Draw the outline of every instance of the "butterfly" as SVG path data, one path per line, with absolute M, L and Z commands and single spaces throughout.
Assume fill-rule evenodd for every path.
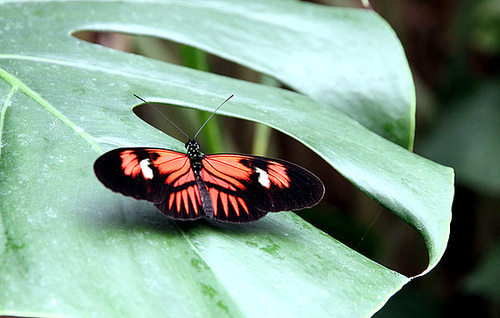
M 211 154 L 201 154 L 199 144 L 195 139 L 205 125 L 220 107 L 233 97 L 232 95 L 219 105 L 192 139 L 155 107 L 140 97 L 133 95 L 157 111 L 186 136 L 188 140 L 185 144 L 186 153 L 160 148 L 118 148 L 103 154 L 94 162 L 94 171 L 97 177 L 107 188 L 133 198 L 152 202 L 165 215 L 176 220 L 195 220 L 205 217 L 223 222 L 240 223 L 252 222 L 260 219 L 270 212 L 290 211 L 314 206 L 322 199 L 325 191 L 322 181 L 312 173 L 296 164 L 279 159 L 275 159 L 258 156 L 229 153 Z

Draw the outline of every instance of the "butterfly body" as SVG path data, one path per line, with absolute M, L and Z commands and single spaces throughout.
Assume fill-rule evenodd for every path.
M 287 161 L 256 156 L 233 154 L 221 154 L 205 155 L 200 152 L 198 142 L 190 139 L 186 144 L 187 154 L 160 148 L 119 148 L 106 153 L 97 159 L 94 165 L 94 170 L 99 180 L 107 187 L 116 192 L 139 199 L 153 202 L 162 213 L 174 219 L 193 220 L 205 217 L 224 222 L 242 223 L 256 221 L 270 212 L 288 211 L 313 206 L 320 201 L 324 193 L 324 187 L 321 181 L 310 172 L 303 168 Z

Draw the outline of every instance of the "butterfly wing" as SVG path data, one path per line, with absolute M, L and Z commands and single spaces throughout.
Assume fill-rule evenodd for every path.
M 158 148 L 119 148 L 108 152 L 99 157 L 94 164 L 94 170 L 97 177 L 105 186 L 112 190 L 137 199 L 153 202 L 164 214 L 175 219 L 195 220 L 204 216 L 203 210 L 201 206 L 200 194 L 197 186 L 195 177 L 188 158 L 184 153 Z
M 217 154 L 213 155 L 206 155 L 202 160 L 203 168 L 200 175 L 206 185 L 211 198 L 214 212 L 213 218 L 220 221 L 241 223 L 254 221 L 261 218 L 268 212 L 289 211 L 314 206 L 321 200 L 324 194 L 324 186 L 320 179 L 307 170 L 295 164 L 282 160 L 255 156 L 232 154 Z
M 202 158 L 202 168 L 198 177 L 194 173 L 189 159 L 184 153 L 158 148 L 119 148 L 106 153 L 97 159 L 94 165 L 95 174 L 104 185 L 112 190 L 137 199 L 153 202 L 163 214 L 175 219 L 192 220 L 208 216 L 219 221 L 239 223 L 252 222 L 261 218 L 269 212 L 289 211 L 314 206 L 321 200 L 324 194 L 324 187 L 320 179 L 304 168 L 283 160 L 254 156 L 231 154 L 223 154 L 207 155 Z M 208 215 L 203 211 L 203 206 L 210 207 Z M 205 188 L 200 196 L 200 186 Z

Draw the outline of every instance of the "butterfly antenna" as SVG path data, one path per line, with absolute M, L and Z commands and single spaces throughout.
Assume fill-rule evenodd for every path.
M 189 140 L 191 138 L 183 131 L 172 121 L 158 109 L 154 106 L 139 96 L 135 94 L 133 94 L 135 97 L 142 101 L 146 104 L 153 108 L 155 110 L 171 124 L 177 129 Z
M 197 139 L 196 138 L 201 131 L 207 123 L 215 114 L 223 105 L 233 97 L 234 97 L 234 94 L 232 94 L 214 110 L 207 120 L 202 125 L 194 136 L 193 139 Z

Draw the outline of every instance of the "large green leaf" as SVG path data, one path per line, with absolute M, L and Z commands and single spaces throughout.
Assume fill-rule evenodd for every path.
M 231 92 L 237 96 L 219 113 L 261 122 L 291 135 L 313 149 L 355 185 L 421 232 L 430 252 L 429 271 L 439 261 L 448 240 L 453 181 L 452 170 L 430 162 L 386 140 L 349 117 L 407 146 L 412 137 L 413 89 L 399 43 L 383 21 L 371 11 L 336 9 L 290 1 L 139 1 L 3 2 L 0 7 L 1 144 L 0 173 L 0 313 L 41 316 L 259 316 L 336 316 L 366 316 L 376 311 L 409 279 L 371 261 L 309 225 L 291 213 L 279 213 L 249 225 L 224 225 L 207 222 L 181 224 L 165 220 L 151 205 L 114 194 L 102 187 L 92 174 L 92 163 L 101 152 L 118 146 L 151 145 L 181 150 L 183 144 L 146 125 L 129 110 L 136 102 L 132 92 L 152 100 L 210 111 Z M 301 94 L 204 73 L 104 48 L 74 39 L 70 33 L 86 29 L 115 31 L 164 37 L 199 47 L 273 75 L 317 99 L 321 95 L 329 104 L 319 103 Z M 379 56 L 389 63 L 384 67 L 368 67 L 377 64 Z M 362 44 L 364 49 L 348 49 L 354 42 Z

